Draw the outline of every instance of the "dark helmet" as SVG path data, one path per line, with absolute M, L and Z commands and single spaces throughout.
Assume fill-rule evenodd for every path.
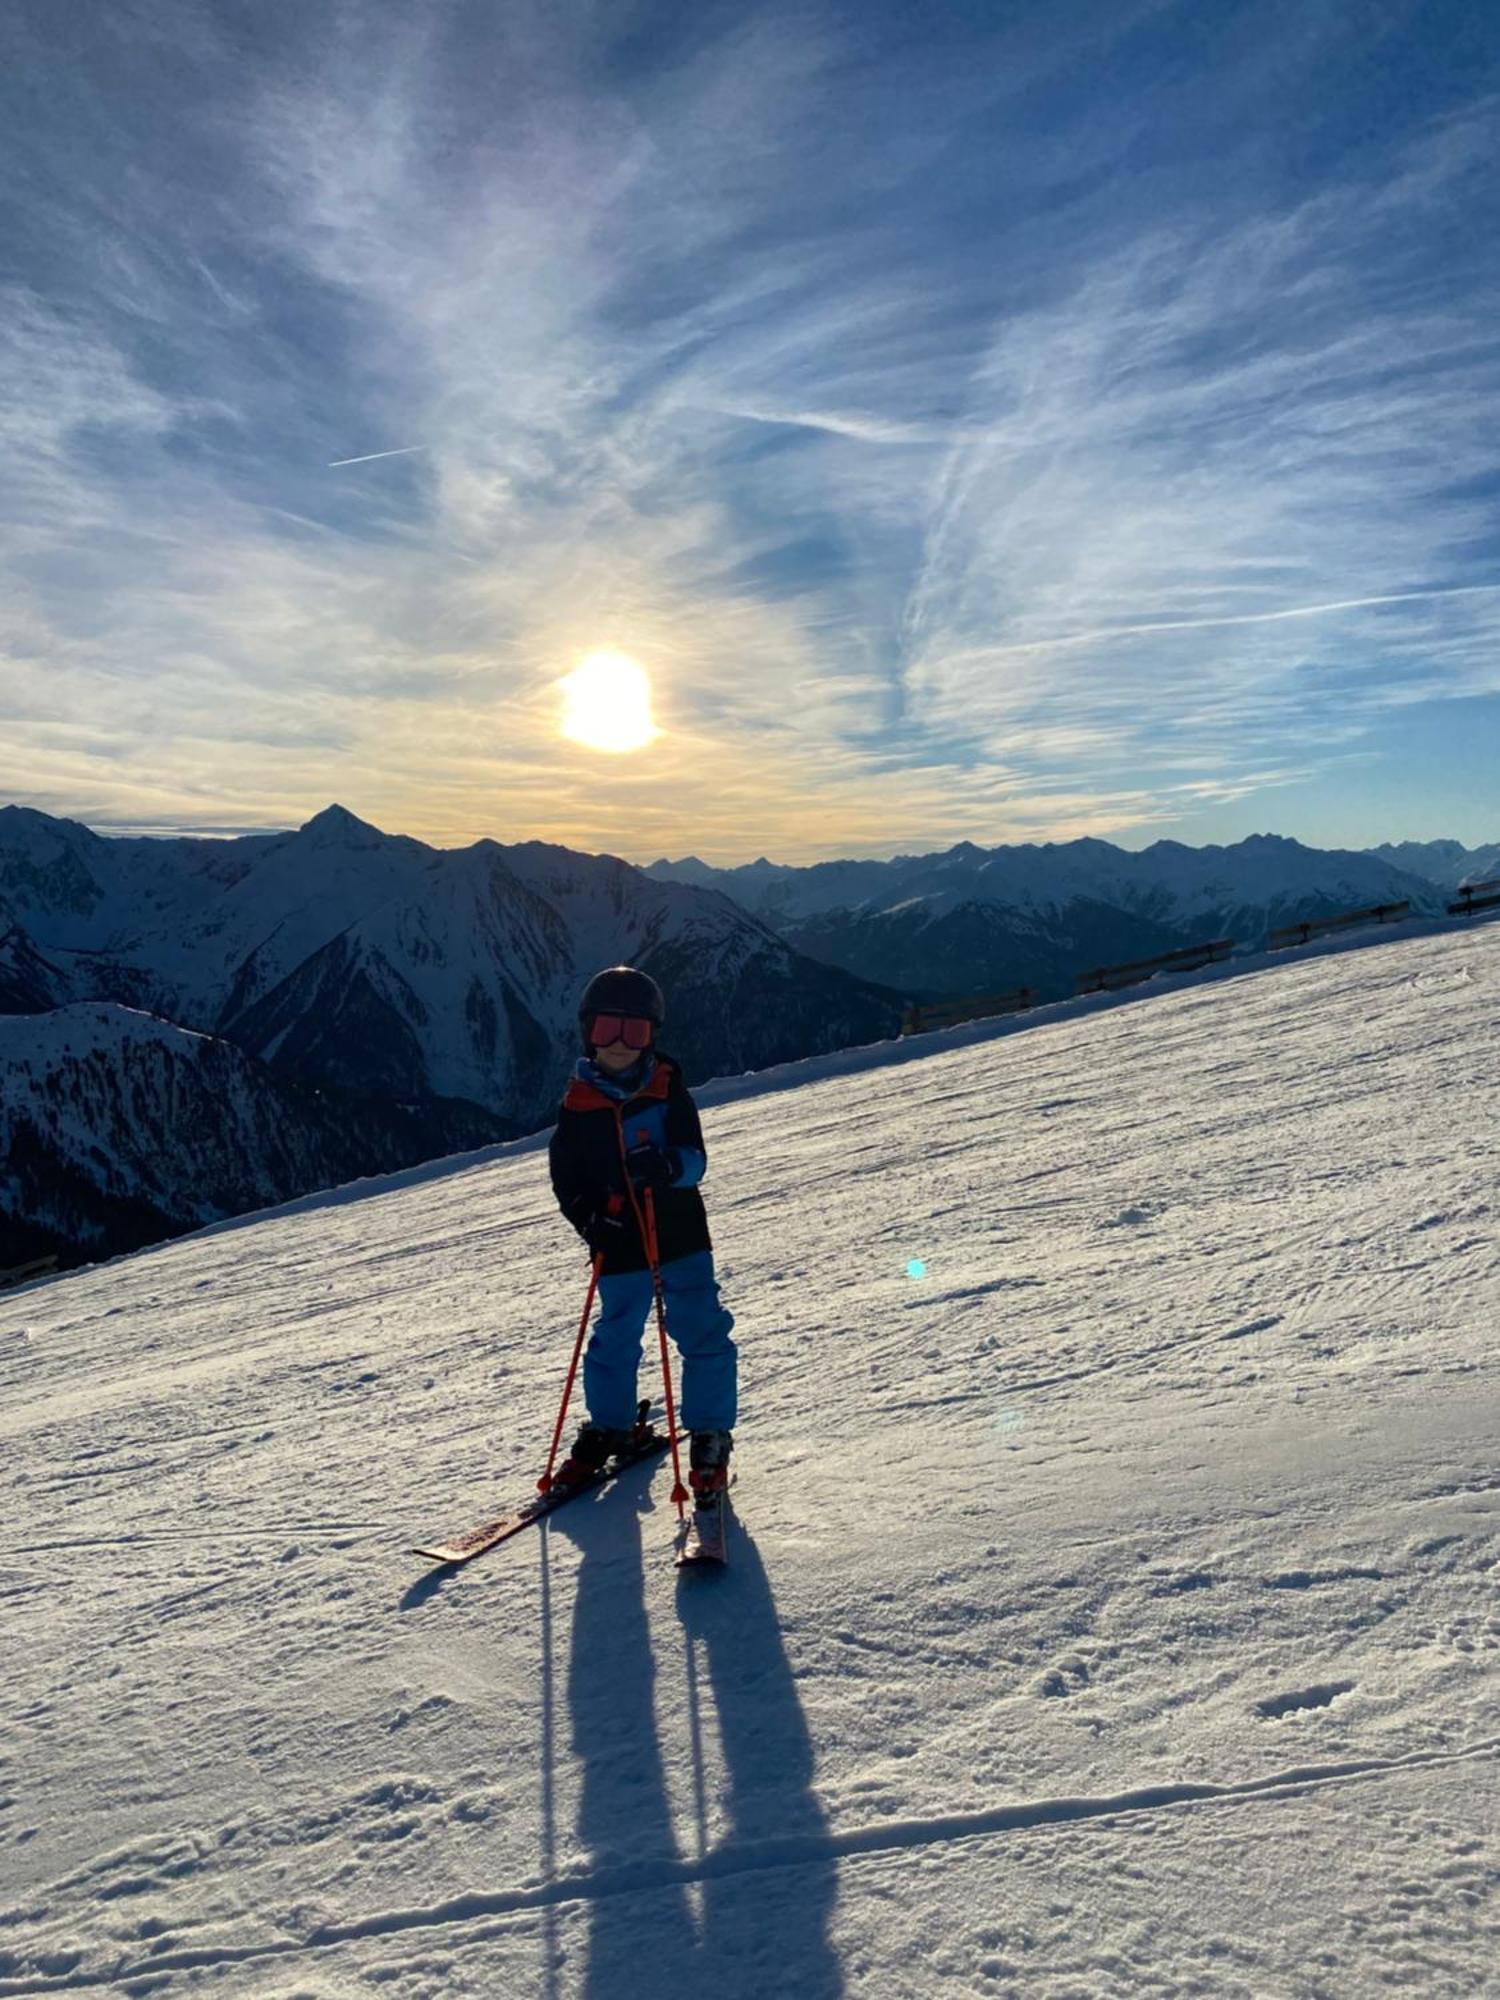
M 599 972 L 589 982 L 579 1003 L 578 1020 L 585 1053 L 590 1053 L 587 1020 L 600 1013 L 613 1013 L 650 1020 L 658 1030 L 665 1018 L 665 1002 L 660 988 L 647 973 L 621 964 Z

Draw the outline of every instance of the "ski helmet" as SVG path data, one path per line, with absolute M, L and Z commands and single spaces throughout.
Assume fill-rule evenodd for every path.
M 665 1002 L 660 988 L 648 974 L 630 966 L 620 965 L 602 970 L 589 981 L 579 1004 L 578 1019 L 585 1055 L 591 1052 L 587 1024 L 592 1017 L 601 1013 L 616 1013 L 650 1020 L 658 1030 L 665 1017 Z

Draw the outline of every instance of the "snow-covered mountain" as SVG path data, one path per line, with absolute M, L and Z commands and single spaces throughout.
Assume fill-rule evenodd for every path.
M 393 1097 L 456 1100 L 492 1113 L 498 1136 L 529 1128 L 549 1113 L 574 1048 L 577 993 L 598 965 L 632 959 L 670 985 L 670 1044 L 691 1073 L 779 1061 L 860 1039 L 897 1018 L 896 999 L 805 959 L 722 895 L 654 881 L 624 862 L 532 842 L 506 847 L 486 839 L 451 853 L 378 830 L 334 805 L 294 833 L 229 840 L 105 840 L 82 826 L 9 806 L 0 813 L 0 973 L 11 1008 L 106 997 L 227 1039 L 297 1080 Z
M 842 1055 L 704 1088 L 708 1206 L 744 1371 L 731 1570 L 677 1583 L 669 1468 L 643 1469 L 461 1574 L 430 1573 L 408 1550 L 529 1494 L 550 1437 L 587 1268 L 552 1199 L 541 1141 L 349 1191 L 0 1298 L 0 1598 L 8 1647 L 0 1760 L 0 1986 L 6 1993 L 424 2000 L 1274 2000 L 1472 2000 L 1494 1993 L 1500 1868 L 1500 1349 L 1500 926 L 1421 936 Z
M 938 995 L 1025 984 L 1051 996 L 1068 992 L 1076 974 L 1098 964 L 1139 957 L 1210 937 L 1231 937 L 1246 950 L 1258 948 L 1274 927 L 1382 903 L 1409 901 L 1420 911 L 1436 915 L 1443 901 L 1433 881 L 1375 855 L 1310 849 L 1293 840 L 1266 834 L 1229 847 L 1192 848 L 1164 840 L 1137 854 L 1098 840 L 984 849 L 968 841 L 942 853 L 784 868 L 762 860 L 737 869 L 715 870 L 696 859 L 652 863 L 654 877 L 717 887 L 798 947 L 860 976 Z
M 0 1213 L 0 1274 L 41 1257 L 57 1257 L 64 1266 L 138 1247 L 218 1219 L 281 1202 L 314 1189 L 421 1160 L 431 1153 L 430 1136 L 420 1107 L 334 1104 L 315 1091 L 285 1083 L 234 1045 L 112 1003 L 76 1003 L 46 1013 L 0 1014 L 0 1160 L 5 1167 Z M 488 1131 L 476 1116 L 470 1138 L 478 1146 Z
M 689 1064 L 775 1061 L 854 1038 L 892 1016 L 892 1000 L 803 960 L 724 897 L 653 881 L 624 862 L 530 842 L 506 848 L 489 839 L 451 853 L 375 829 L 334 805 L 294 833 L 227 840 L 107 840 L 76 824 L 8 805 L 0 818 L 0 974 L 10 1009 L 105 997 L 229 1039 L 289 1075 L 392 1095 L 466 1099 L 514 1130 L 548 1110 L 573 1046 L 577 990 L 598 966 L 626 958 L 672 975 L 672 1046 Z M 722 1032 L 742 988 L 755 988 L 757 1004 Z
M 669 1044 L 692 1074 L 774 1062 L 863 1039 L 899 1018 L 899 999 L 803 957 L 725 896 L 654 880 L 623 862 L 536 843 L 442 851 L 379 830 L 332 806 L 293 834 L 222 841 L 101 838 L 80 825 L 13 807 L 0 811 L 0 977 L 11 1006 L 107 998 L 228 1039 L 296 1081 L 390 1099 L 449 1100 L 490 1113 L 495 1138 L 532 1128 L 550 1114 L 575 1047 L 577 992 L 599 966 L 628 959 L 656 973 L 670 992 Z
M 328 1182 L 509 1138 L 549 1122 L 576 1051 L 576 997 L 601 965 L 629 960 L 655 973 L 669 996 L 666 1043 L 691 1078 L 761 1066 L 895 1032 L 901 998 L 800 953 L 717 891 L 655 881 L 623 862 L 536 843 L 442 851 L 383 833 L 333 806 L 293 834 L 222 841 L 104 838 L 74 823 L 13 807 L 0 810 L 0 1013 L 35 1014 L 100 1001 L 232 1045 L 213 1057 L 196 1048 L 195 1088 L 230 1090 L 222 1118 L 250 1147 L 238 1181 L 207 1159 L 184 1097 L 161 1061 L 135 1102 L 143 1147 L 120 1148 L 121 1106 L 56 1038 L 10 1073 L 10 1090 L 30 1099 L 44 1082 L 48 1101 L 92 1107 L 99 1122 L 83 1150 L 43 1146 L 31 1174 L 0 1183 L 0 1230 L 57 1238 L 62 1214 L 76 1215 L 80 1233 L 59 1245 L 67 1259 L 141 1241 L 150 1216 L 175 1229 L 225 1209 L 238 1185 L 250 1207 Z M 261 1131 L 243 1130 L 249 1103 L 277 1105 Z M 51 1186 L 69 1193 L 32 1209 L 28 1193 Z M 270 1124 L 286 1134 L 281 1158 L 265 1151 Z M 157 1051 L 183 1048 L 158 1024 Z M 23 1114 L 0 1095 L 0 1118 Z

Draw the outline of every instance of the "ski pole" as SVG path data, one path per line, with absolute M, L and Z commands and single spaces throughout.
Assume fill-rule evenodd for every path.
M 655 1222 L 653 1189 L 644 1189 L 645 1201 L 646 1247 L 652 1273 L 664 1384 L 665 1402 L 675 1486 L 670 1497 L 677 1508 L 680 1522 L 685 1518 L 684 1511 L 688 1493 L 681 1476 L 677 1429 Z
M 605 1254 L 600 1250 L 592 1259 L 590 1284 L 569 1367 L 564 1391 L 554 1431 L 546 1470 L 537 1483 L 537 1490 L 544 1495 L 551 1490 L 555 1462 L 577 1371 L 590 1312 L 601 1274 Z
M 622 1164 L 625 1170 L 625 1187 L 634 1213 L 651 1270 L 657 1317 L 664 1386 L 664 1396 L 674 1480 L 671 1500 L 678 1510 L 679 1522 L 685 1521 L 685 1503 L 689 1496 L 681 1472 L 677 1426 L 666 1330 L 664 1302 L 655 1219 L 653 1190 L 648 1186 L 642 1190 L 645 1196 L 644 1211 L 630 1175 L 622 1125 L 617 1122 Z

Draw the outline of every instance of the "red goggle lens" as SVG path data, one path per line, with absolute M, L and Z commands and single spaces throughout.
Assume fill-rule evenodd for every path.
M 641 1051 L 649 1046 L 652 1038 L 652 1024 L 650 1019 L 602 1013 L 594 1016 L 588 1023 L 589 1041 L 596 1046 L 607 1046 L 616 1041 L 623 1041 L 628 1048 Z

